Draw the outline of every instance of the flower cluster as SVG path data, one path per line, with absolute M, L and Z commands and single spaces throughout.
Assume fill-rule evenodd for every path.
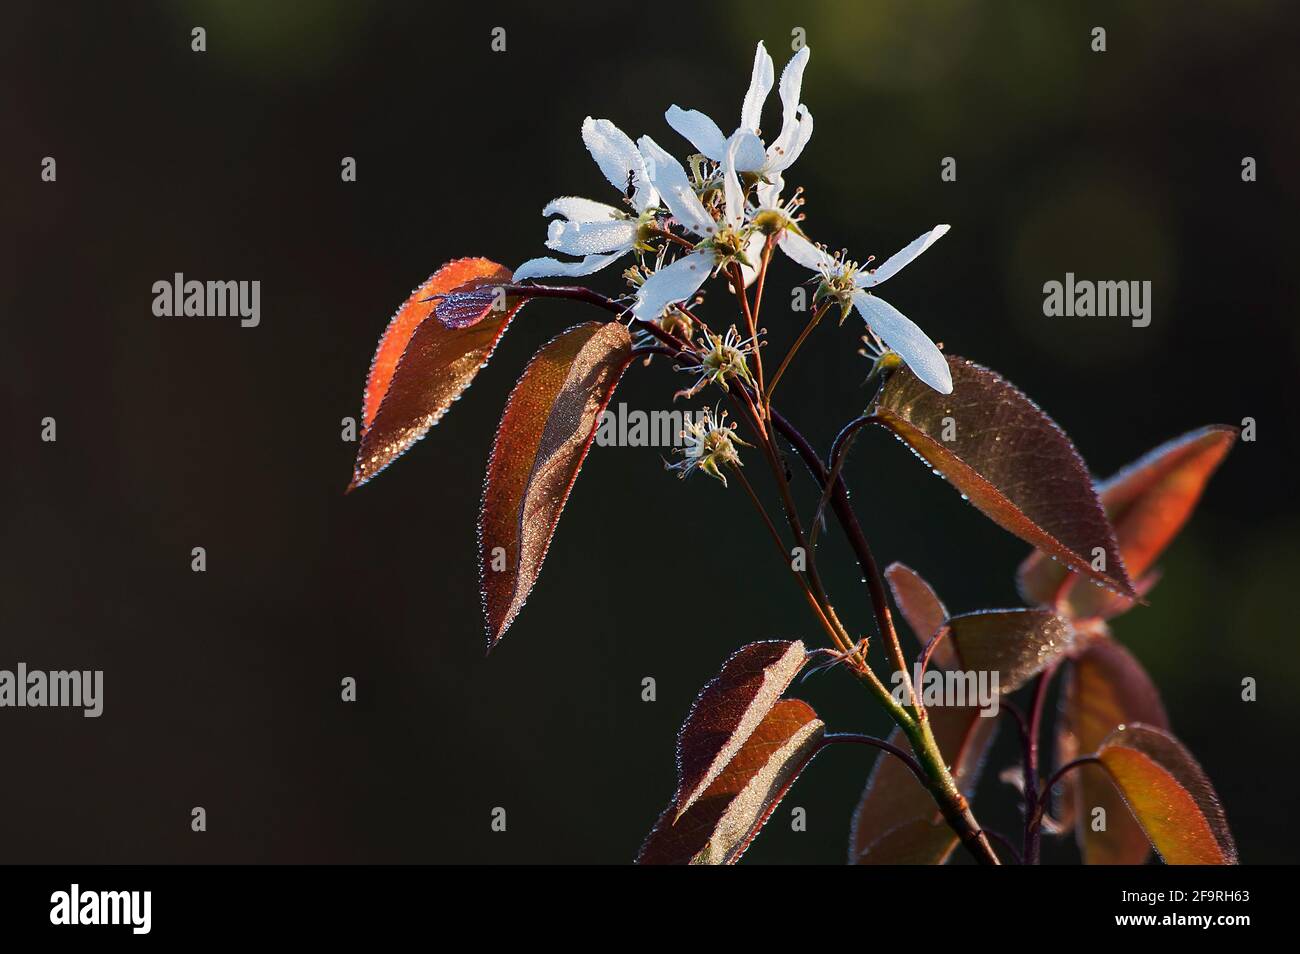
M 698 470 L 719 480 L 725 488 L 728 482 L 722 468 L 727 466 L 738 467 L 743 466 L 736 446 L 751 446 L 737 436 L 733 427 L 728 425 L 726 412 L 719 413 L 706 408 L 700 420 L 686 423 L 681 434 L 683 442 L 683 459 L 669 466 L 669 470 L 677 470 L 681 479 Z
M 625 272 L 635 294 L 629 310 L 633 318 L 662 325 L 695 319 L 685 310 L 711 276 L 723 275 L 735 287 L 746 287 L 757 279 L 774 247 L 814 274 L 818 285 L 813 304 L 826 308 L 838 304 L 842 320 L 854 311 L 865 321 L 871 357 L 905 362 L 919 378 L 941 393 L 951 393 L 952 379 L 943 353 L 918 326 L 873 292 L 948 231 L 947 224 L 933 228 L 876 267 L 829 252 L 808 237 L 802 225 L 802 195 L 782 200 L 786 173 L 807 146 L 813 131 L 813 116 L 801 99 L 803 74 L 812 53 L 804 46 L 786 64 L 777 85 L 782 111 L 780 130 L 769 144 L 763 137 L 760 117 L 775 81 L 773 60 L 759 42 L 737 129 L 728 136 L 703 112 L 672 105 L 665 114 L 666 122 L 696 149 L 685 166 L 647 134 L 634 141 L 609 120 L 586 118 L 581 135 L 597 166 L 622 197 L 617 205 L 571 196 L 556 198 L 542 210 L 550 220 L 546 246 L 573 259 L 535 258 L 518 267 L 513 280 L 591 275 L 627 255 L 637 256 L 637 266 Z M 729 363 L 725 371 L 704 367 L 700 385 L 711 379 L 725 388 L 727 378 L 747 375 Z M 714 349 L 714 336 L 706 334 L 701 356 Z
M 734 325 L 723 335 L 717 335 L 706 329 L 699 341 L 699 365 L 682 369 L 699 375 L 695 384 L 677 395 L 691 397 L 709 383 L 715 383 L 724 391 L 729 391 L 728 380 L 739 380 L 753 384 L 753 380 L 749 367 L 749 356 L 754 352 L 755 342 L 751 339 L 742 340 Z

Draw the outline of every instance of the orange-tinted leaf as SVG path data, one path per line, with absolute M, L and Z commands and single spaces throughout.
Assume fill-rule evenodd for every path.
M 1098 634 L 1087 640 L 1082 649 L 1072 655 L 1061 704 L 1057 744 L 1058 764 L 1065 764 L 1082 754 L 1096 752 L 1115 729 L 1127 723 L 1142 723 L 1166 730 L 1169 724 L 1157 690 L 1140 664 L 1125 648 L 1107 636 Z M 1063 825 L 1074 824 L 1085 864 L 1143 864 L 1151 851 L 1146 835 L 1129 812 L 1102 767 L 1095 765 L 1084 765 L 1072 771 L 1063 784 L 1064 795 L 1059 813 Z M 1092 812 L 1099 807 L 1105 810 L 1106 831 L 1094 831 L 1091 822 Z
M 1083 461 L 1065 433 L 1024 394 L 995 373 L 967 359 L 948 358 L 954 384 L 953 393 L 944 396 L 922 382 L 904 366 L 892 371 L 869 408 L 873 419 L 894 432 L 990 519 L 1076 570 L 1127 596 L 1134 593 L 1114 536 Z M 1104 568 L 1093 570 L 1097 547 L 1104 558 Z
M 805 664 L 807 651 L 801 641 L 764 641 L 750 644 L 740 649 L 727 660 L 718 676 L 700 692 L 679 733 L 677 755 L 680 785 L 675 802 L 678 815 L 687 810 L 724 769 Z
M 1196 431 L 1165 444 L 1098 487 L 1102 502 L 1114 524 L 1126 567 L 1136 577 L 1142 577 L 1138 590 L 1144 594 L 1156 580 L 1151 566 L 1190 518 L 1210 478 L 1236 441 L 1239 430 L 1234 427 L 1215 425 Z M 1069 612 L 1079 619 L 1097 616 L 1108 619 L 1131 608 L 1132 602 L 1124 597 L 1075 582 L 1067 597 Z
M 849 863 L 886 864 L 942 864 L 959 842 L 956 834 L 947 826 L 935 802 L 906 765 L 892 755 L 880 753 L 855 812 L 850 835 Z M 978 707 L 935 706 L 927 709 L 935 739 L 961 792 L 968 798 L 973 794 L 987 752 L 997 729 L 997 718 L 981 716 Z M 909 753 L 912 747 L 901 730 L 895 729 L 888 740 Z
M 596 431 L 600 417 L 630 359 L 632 344 L 626 327 L 617 322 L 587 323 L 567 330 L 538 351 L 515 386 L 502 417 L 489 463 L 480 519 L 480 574 L 490 648 L 499 640 L 525 602 L 544 561 L 554 530 Z
M 484 281 L 504 282 L 509 280 L 509 271 L 503 266 L 484 258 L 464 258 L 447 263 L 415 289 L 390 320 L 373 358 L 365 389 L 363 412 L 363 427 L 369 427 L 388 389 L 399 361 L 417 328 L 436 309 L 440 296 L 460 287 Z
M 810 706 L 796 698 L 777 701 L 727 765 L 687 811 L 678 818 L 675 799 L 662 814 L 639 852 L 638 864 L 733 864 L 740 858 L 776 806 L 822 743 L 825 728 Z
M 1098 750 L 1098 757 L 1158 854 L 1168 864 L 1237 864 L 1236 850 L 1221 806 L 1209 779 L 1194 758 L 1173 736 L 1161 729 L 1137 723 L 1119 727 Z
M 483 258 L 467 258 L 448 263 L 416 289 L 392 317 L 373 358 L 365 389 L 361 438 L 350 490 L 366 482 L 426 434 L 472 382 L 525 299 L 508 299 L 503 309 L 493 308 L 498 300 L 494 290 L 511 279 L 509 269 Z M 463 306 L 454 327 L 436 318 L 435 311 L 448 295 L 462 295 L 477 309 L 468 314 Z
M 1015 609 L 971 612 L 948 619 L 950 631 L 947 641 L 952 644 L 959 662 L 957 668 L 978 672 L 998 672 L 1000 692 L 1005 694 L 1016 690 L 1069 648 L 1076 636 L 1071 622 L 1047 609 Z
M 1198 502 L 1209 479 L 1231 448 L 1240 431 L 1234 426 L 1215 425 L 1192 432 L 1163 445 L 1109 479 L 1099 487 L 1101 499 L 1116 528 L 1127 567 L 1134 576 L 1144 574 L 1185 523 Z
M 896 603 L 914 634 L 924 647 L 940 628 L 948 616 L 947 610 L 930 585 L 913 570 L 902 563 L 896 562 L 886 568 L 885 573 Z M 930 663 L 946 669 L 955 665 L 956 659 L 951 643 L 945 638 L 937 644 L 931 656 Z

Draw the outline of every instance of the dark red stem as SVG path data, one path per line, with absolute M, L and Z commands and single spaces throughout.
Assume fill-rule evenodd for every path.
M 1050 665 L 1039 675 L 1035 685 L 1032 706 L 1026 733 L 1024 776 L 1025 813 L 1024 864 L 1039 864 L 1041 837 L 1041 815 L 1039 785 L 1039 743 L 1043 713 L 1050 683 L 1056 669 L 1056 665 Z
M 884 740 L 864 734 L 846 733 L 835 733 L 824 736 L 821 747 L 834 743 L 854 743 L 868 745 L 884 751 L 894 756 L 904 763 L 913 773 L 921 784 L 928 789 L 930 784 L 922 768 L 911 755 L 900 748 Z

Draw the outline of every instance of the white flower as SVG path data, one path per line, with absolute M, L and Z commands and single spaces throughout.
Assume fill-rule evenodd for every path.
M 943 394 L 952 393 L 951 374 L 943 354 L 918 326 L 891 305 L 866 290 L 887 280 L 916 258 L 949 230 L 949 225 L 943 224 L 922 235 L 874 269 L 868 268 L 832 255 L 792 230 L 786 229 L 780 234 L 779 245 L 791 259 L 823 276 L 825 293 L 838 299 L 844 309 L 855 308 L 865 321 L 870 332 L 886 348 L 899 356 L 923 382 Z
M 514 281 L 542 277 L 587 275 L 596 272 L 639 246 L 643 228 L 653 219 L 659 196 L 650 179 L 645 162 L 632 140 L 609 120 L 586 117 L 582 127 L 583 140 L 601 171 L 610 182 L 630 200 L 635 216 L 619 208 L 589 199 L 569 196 L 555 199 L 543 209 L 543 216 L 559 215 L 563 218 L 550 221 L 546 245 L 553 250 L 583 257 L 578 261 L 564 261 L 548 257 L 532 259 L 520 266 L 512 277 Z
M 716 267 L 743 253 L 743 241 L 740 236 L 744 212 L 744 199 L 734 166 L 736 149 L 740 141 L 734 136 L 723 158 L 724 213 L 722 223 L 716 222 L 697 195 L 683 166 L 648 136 L 642 136 L 638 144 L 647 166 L 651 182 L 678 223 L 702 240 L 700 247 L 651 275 L 639 289 L 632 312 L 637 318 L 656 320 L 668 306 L 692 298 Z
M 736 171 L 756 174 L 761 178 L 772 180 L 796 160 L 812 135 L 813 119 L 806 106 L 799 102 L 803 72 L 810 56 L 810 49 L 805 46 L 790 59 L 782 73 L 779 88 L 783 109 L 782 129 L 769 147 L 759 137 L 761 111 L 773 84 L 773 63 L 761 41 L 757 46 L 750 84 L 742 105 L 740 123 L 733 136 L 743 134 L 736 156 Z M 665 115 L 670 126 L 692 143 L 699 153 L 715 162 L 722 162 L 729 142 L 712 118 L 696 110 L 684 110 L 674 104 Z

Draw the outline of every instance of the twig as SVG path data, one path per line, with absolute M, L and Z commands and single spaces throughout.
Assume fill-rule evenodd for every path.
M 767 512 L 741 467 L 737 465 L 730 468 L 749 496 L 773 540 L 782 561 L 789 569 L 799 585 L 810 605 L 836 646 L 843 652 L 848 652 L 849 648 L 843 641 L 833 624 L 823 611 L 816 597 L 806 581 L 790 564 L 784 542 Z
M 904 763 L 916 777 L 923 787 L 928 787 L 928 780 L 921 765 L 907 752 L 887 741 L 869 735 L 852 733 L 832 733 L 825 736 L 819 748 L 834 743 L 854 743 L 868 745 L 884 751 L 894 756 Z
M 1039 773 L 1038 769 L 1039 741 L 1043 711 L 1051 680 L 1058 664 L 1052 663 L 1040 673 L 1035 686 L 1031 710 L 1028 723 L 1024 772 L 1025 798 L 1025 824 L 1023 856 L 1026 864 L 1039 864 L 1041 812 L 1038 785 Z
M 759 338 L 754 314 L 751 309 L 748 297 L 744 287 L 743 276 L 739 264 L 733 262 L 729 270 L 729 275 L 733 288 L 741 306 L 742 314 L 746 323 L 748 333 L 754 344 L 755 377 L 759 394 L 763 394 L 764 386 L 764 376 L 761 352 L 761 342 Z
M 785 356 L 766 388 L 764 398 L 765 402 L 770 406 L 770 402 L 777 385 L 796 354 L 829 308 L 832 302 L 828 301 L 814 312 Z

